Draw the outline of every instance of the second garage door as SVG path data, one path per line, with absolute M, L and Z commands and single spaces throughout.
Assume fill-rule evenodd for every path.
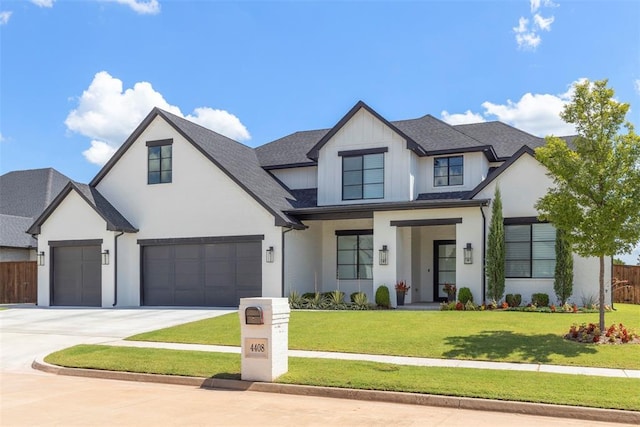
M 151 306 L 238 306 L 240 298 L 262 296 L 262 245 L 260 241 L 249 242 L 229 242 L 198 244 L 159 244 L 142 246 L 143 274 L 142 305 Z

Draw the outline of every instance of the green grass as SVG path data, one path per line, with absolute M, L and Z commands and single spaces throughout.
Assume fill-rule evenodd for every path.
M 289 361 L 289 372 L 277 380 L 281 383 L 377 390 L 398 391 L 483 398 L 630 410 L 640 411 L 640 383 L 637 379 L 596 377 L 528 372 L 498 371 L 490 370 L 412 367 L 378 363 L 337 360 L 292 358 Z M 45 358 L 46 362 L 62 366 L 175 375 L 240 379 L 240 355 L 234 354 L 102 346 L 98 345 L 81 345 L 51 354 Z
M 481 312 L 433 311 L 292 311 L 289 327 L 289 349 L 296 349 L 441 358 L 620 368 L 640 369 L 640 345 L 594 345 L 577 343 L 561 338 L 573 323 L 598 322 L 598 313 L 579 314 L 567 313 L 557 314 L 501 311 Z M 130 337 L 132 340 L 227 345 L 240 346 L 240 332 L 238 313 L 199 321 Z M 620 322 L 640 333 L 640 305 L 616 304 L 617 311 L 606 314 L 606 325 Z

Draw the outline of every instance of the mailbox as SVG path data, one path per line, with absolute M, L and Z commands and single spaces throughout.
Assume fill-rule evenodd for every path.
M 248 325 L 260 325 L 264 324 L 263 312 L 261 307 L 252 307 L 254 306 L 245 308 L 245 323 Z

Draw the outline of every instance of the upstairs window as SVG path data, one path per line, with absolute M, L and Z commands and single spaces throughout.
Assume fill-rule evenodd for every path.
M 505 277 L 510 278 L 554 278 L 556 258 L 555 249 L 556 230 L 553 225 L 546 223 L 535 223 L 532 224 L 505 225 Z
M 384 198 L 384 154 L 387 150 L 386 148 L 378 149 L 350 151 L 337 153 L 342 157 L 343 166 L 342 171 L 342 200 L 380 199 Z
M 147 141 L 148 153 L 148 184 L 172 183 L 172 139 L 167 139 L 165 140 Z
M 373 230 L 340 230 L 336 231 L 337 239 L 337 278 L 342 280 L 371 279 L 373 278 L 372 270 L 373 266 Z
M 450 157 L 442 157 L 434 159 L 434 187 L 463 185 L 463 156 L 454 156 Z

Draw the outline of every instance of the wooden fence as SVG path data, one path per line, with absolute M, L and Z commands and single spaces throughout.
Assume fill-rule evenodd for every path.
M 0 303 L 4 304 L 13 303 L 37 303 L 37 263 L 34 261 L 26 261 L 24 262 L 0 262 Z
M 613 286 L 613 293 L 614 303 L 627 303 L 640 304 L 640 266 L 614 265 L 613 270 L 613 275 L 614 279 Z

